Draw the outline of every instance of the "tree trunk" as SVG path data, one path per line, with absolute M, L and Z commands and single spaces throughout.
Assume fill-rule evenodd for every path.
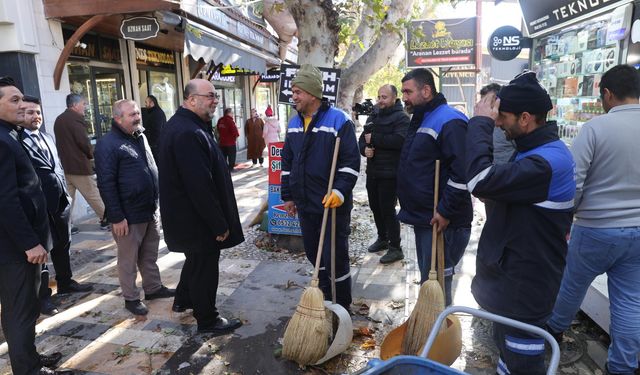
M 302 65 L 306 63 L 312 64 L 319 67 L 324 67 L 333 68 L 336 54 L 338 50 L 338 34 L 339 30 L 338 19 L 338 14 L 335 10 L 331 0 L 285 0 L 287 5 L 296 22 L 298 30 L 298 64 Z

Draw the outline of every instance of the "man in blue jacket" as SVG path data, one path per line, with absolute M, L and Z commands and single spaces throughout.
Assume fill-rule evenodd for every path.
M 402 80 L 402 92 L 406 110 L 412 115 L 407 136 L 401 152 L 398 173 L 398 196 L 401 207 L 398 217 L 400 221 L 414 226 L 418 264 L 421 274 L 421 283 L 428 279 L 431 259 L 432 228 L 434 224 L 438 231 L 444 233 L 445 251 L 445 297 L 447 306 L 452 303 L 451 286 L 455 267 L 462 257 L 469 240 L 473 214 L 470 195 L 467 190 L 464 167 L 465 138 L 468 120 L 465 115 L 448 105 L 444 96 L 436 91 L 433 75 L 426 69 L 420 68 L 407 73 Z M 434 185 L 436 160 L 440 160 L 439 200 L 434 216 Z
M 137 271 L 140 271 L 146 300 L 171 297 L 175 295 L 175 291 L 162 285 L 157 260 L 159 243 L 158 190 L 158 171 L 150 147 L 142 131 L 140 110 L 135 102 L 128 100 L 119 100 L 113 104 L 113 119 L 111 131 L 98 141 L 95 152 L 98 187 L 106 208 L 106 217 L 112 225 L 112 233 L 117 246 L 117 265 L 120 284 L 125 302 L 125 308 L 135 315 L 146 315 L 149 311 L 140 299 L 140 293 L 136 286 Z
M 322 74 L 318 69 L 310 65 L 303 65 L 292 82 L 293 100 L 298 114 L 289 123 L 282 155 L 281 195 L 287 211 L 290 215 L 299 214 L 306 254 L 309 260 L 315 264 L 324 208 L 337 208 L 336 231 L 336 301 L 349 312 L 351 301 L 351 280 L 348 250 L 348 237 L 350 233 L 350 214 L 352 207 L 352 191 L 359 173 L 360 157 L 353 123 L 347 114 L 340 110 L 332 107 L 322 96 L 323 89 Z M 327 226 L 319 278 L 319 285 L 327 300 L 331 300 L 331 286 L 329 277 L 331 268 L 329 219 Z M 332 193 L 327 196 L 327 191 L 334 147 L 337 136 L 341 140 Z
M 475 116 L 470 120 L 468 129 L 466 166 L 469 190 L 477 197 L 494 200 L 495 206 L 488 216 L 479 241 L 476 264 L 476 274 L 472 283 L 472 292 L 479 305 L 487 311 L 541 327 L 551 314 L 561 281 L 567 249 L 566 237 L 570 229 L 575 191 L 575 163 L 565 144 L 559 139 L 556 122 L 546 122 L 547 113 L 553 108 L 550 97 L 537 80 L 534 72 L 523 72 L 501 89 L 498 95 L 488 94 L 476 105 Z M 500 353 L 497 374 L 544 374 L 544 340 L 537 336 L 495 322 L 493 336 Z M 492 160 L 493 126 L 499 126 L 505 133 L 507 140 L 515 140 L 518 149 L 515 157 L 507 164 L 497 164 Z

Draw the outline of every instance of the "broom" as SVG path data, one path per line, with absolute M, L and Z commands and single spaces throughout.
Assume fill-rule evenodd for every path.
M 306 365 L 315 363 L 325 355 L 328 349 L 332 327 L 326 319 L 323 293 L 319 288 L 319 271 L 323 248 L 329 209 L 325 207 L 323 217 L 314 271 L 309 287 L 304 290 L 294 314 L 290 320 L 284 333 L 282 355 L 283 357 L 294 361 L 301 365 Z M 331 195 L 340 142 L 340 138 L 336 137 L 327 193 Z
M 443 291 L 437 279 L 436 264 L 437 226 L 433 225 L 432 242 L 431 267 L 428 280 L 424 282 L 421 286 L 416 304 L 407 322 L 407 329 L 402 342 L 402 348 L 404 353 L 410 355 L 416 355 L 425 343 L 428 336 L 438 316 L 444 309 L 444 298 Z M 439 181 L 440 161 L 436 160 L 435 172 L 434 195 L 434 216 L 435 214 L 438 201 Z

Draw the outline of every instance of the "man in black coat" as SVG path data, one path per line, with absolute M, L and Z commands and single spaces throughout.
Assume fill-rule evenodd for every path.
M 0 182 L 0 262 L 0 297 L 2 330 L 7 340 L 11 366 L 14 374 L 55 374 L 43 364 L 56 364 L 46 361 L 50 358 L 41 358 L 36 351 L 35 342 L 35 327 L 39 312 L 38 290 L 40 282 L 41 265 L 47 262 L 48 252 L 52 247 L 45 195 L 42 191 L 39 179 L 27 154 L 20 143 L 17 125 L 24 122 L 25 107 L 22 94 L 11 78 L 3 77 L 0 81 Z
M 223 318 L 218 314 L 215 304 L 219 274 L 218 263 L 221 249 L 232 247 L 244 241 L 231 178 L 224 156 L 214 140 L 211 124 L 218 101 L 218 95 L 213 85 L 208 80 L 196 79 L 188 82 L 184 92 L 184 103 L 167 123 L 161 135 L 159 167 L 160 185 L 160 207 L 165 239 L 170 251 L 184 253 L 186 258 L 179 281 L 172 311 L 181 312 L 191 307 L 198 324 L 198 332 L 222 333 L 232 331 L 241 325 L 240 320 Z
M 22 125 L 24 129 L 20 134 L 21 141 L 40 180 L 41 187 L 45 195 L 53 243 L 53 247 L 50 254 L 56 273 L 56 280 L 59 287 L 71 289 L 75 292 L 83 292 L 90 291 L 93 287 L 87 284 L 81 284 L 72 279 L 72 275 L 69 252 L 70 248 L 70 230 L 69 226 L 70 210 L 70 198 L 67 191 L 64 174 L 53 138 L 48 134 L 40 131 L 43 120 L 39 98 L 25 96 L 25 120 Z M 50 315 L 56 314 L 58 310 L 51 300 L 51 290 L 49 286 L 49 270 L 45 263 L 42 268 L 40 289 L 39 293 L 41 314 Z
M 145 100 L 146 109 L 142 113 L 142 122 L 145 129 L 145 134 L 154 157 L 157 161 L 158 157 L 158 144 L 161 132 L 167 120 L 164 112 L 159 105 L 156 97 L 150 94 Z
M 397 96 L 397 88 L 392 85 L 384 85 L 378 90 L 377 111 L 369 117 L 359 140 L 360 153 L 367 158 L 367 180 L 366 184 L 370 208 L 373 213 L 378 235 L 378 239 L 368 248 L 369 252 L 377 252 L 385 249 L 389 249 L 387 253 L 380 258 L 380 262 L 384 264 L 395 262 L 404 258 L 400 244 L 400 225 L 396 215 L 395 207 L 397 202 L 396 186 L 397 182 L 397 171 L 400 154 L 407 132 L 410 120 Z
M 140 299 L 140 293 L 136 286 L 138 269 L 142 277 L 142 284 L 146 300 L 173 297 L 176 292 L 162 285 L 157 261 L 160 236 L 158 214 L 158 171 L 153 157 L 143 132 L 138 104 L 130 100 L 119 100 L 113 104 L 113 120 L 110 132 L 100 139 L 96 146 L 95 154 L 96 170 L 99 191 L 105 206 L 106 219 L 112 224 L 112 233 L 117 246 L 117 261 L 118 276 L 125 303 L 125 308 L 135 315 L 146 315 L 149 311 Z

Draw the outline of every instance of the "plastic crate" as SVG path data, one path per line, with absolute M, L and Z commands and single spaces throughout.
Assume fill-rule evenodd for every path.
M 404 375 L 441 374 L 464 375 L 464 373 L 428 359 L 415 356 L 403 356 L 394 357 L 386 361 L 376 359 L 369 361 L 367 367 L 357 374 L 361 375 Z

